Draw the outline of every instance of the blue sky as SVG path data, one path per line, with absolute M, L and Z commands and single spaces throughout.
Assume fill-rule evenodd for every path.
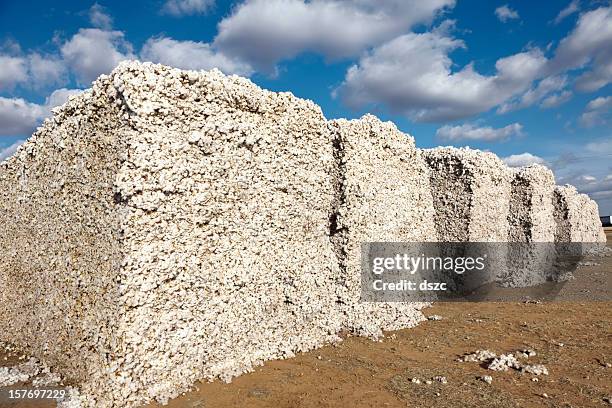
M 609 1 L 566 0 L 541 2 L 453 0 L 251 0 L 230 2 L 210 0 L 108 1 L 90 2 L 44 1 L 18 2 L 0 0 L 0 159 L 8 157 L 53 108 L 125 59 L 149 60 L 188 69 L 217 69 L 246 76 L 264 88 L 290 92 L 318 103 L 327 117 L 358 117 L 367 112 L 395 122 L 400 129 L 414 136 L 418 147 L 444 145 L 469 146 L 495 152 L 512 166 L 541 161 L 554 169 L 558 183 L 572 183 L 598 201 L 602 215 L 612 213 L 612 47 L 612 9 Z

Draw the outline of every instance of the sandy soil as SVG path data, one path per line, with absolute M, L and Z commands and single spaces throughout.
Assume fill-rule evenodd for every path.
M 348 337 L 341 343 L 298 355 L 294 359 L 268 362 L 253 372 L 237 378 L 230 384 L 219 382 L 197 384 L 195 390 L 170 402 L 170 408 L 247 407 L 256 408 L 371 407 L 612 407 L 612 362 L 612 257 L 598 259 L 599 265 L 581 267 L 576 273 L 576 279 L 567 283 L 558 291 L 555 301 L 538 302 L 535 297 L 520 302 L 439 303 L 425 310 L 425 315 L 442 315 L 442 320 L 428 320 L 415 328 L 388 333 L 382 341 L 374 342 L 364 338 Z M 457 361 L 460 356 L 481 349 L 488 349 L 498 354 L 512 352 L 528 348 L 535 350 L 537 354 L 525 361 L 531 364 L 545 364 L 550 375 L 535 376 L 510 369 L 505 372 L 490 371 L 478 363 Z M 55 403 L 23 402 L 1 405 L 3 407 L 53 407 Z M 0 365 L 14 365 L 15 357 L 0 354 Z M 479 378 L 486 375 L 494 377 L 489 385 Z M 446 376 L 446 384 L 431 379 L 436 376 Z M 412 383 L 412 378 L 419 378 L 421 384 Z M 161 406 L 153 403 L 148 408 Z

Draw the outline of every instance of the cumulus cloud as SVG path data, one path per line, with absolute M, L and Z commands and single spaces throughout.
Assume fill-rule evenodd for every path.
M 577 12 L 580 10 L 580 1 L 578 0 L 572 0 L 568 6 L 561 10 L 554 20 L 554 24 L 558 24 L 568 16 Z
M 28 102 L 21 98 L 10 98 L 0 97 L 0 136 L 29 135 L 41 123 L 43 119 L 51 115 L 51 109 L 62 104 L 71 96 L 83 92 L 80 90 L 62 88 L 55 91 L 47 97 L 44 104 L 39 104 Z
M 605 155 L 609 156 L 612 155 L 612 138 L 606 138 L 608 139 L 603 139 L 596 141 L 590 142 L 585 145 L 585 151 L 591 154 L 596 154 Z
M 215 0 L 167 0 L 163 6 L 161 12 L 164 14 L 168 14 L 177 17 L 186 15 L 203 14 L 209 11 L 210 8 L 215 5 Z
M 12 55 L 16 55 L 21 53 L 22 52 L 20 44 L 15 40 L 14 39 L 9 37 L 4 40 L 0 45 L 0 49 L 4 52 Z
M 21 98 L 10 98 L 0 97 L 0 136 L 9 135 L 16 135 L 29 134 L 37 125 L 44 114 L 44 110 L 41 105 L 30 103 Z
M 586 67 L 587 71 L 578 77 L 575 88 L 581 91 L 594 91 L 603 87 L 612 81 L 612 40 L 612 7 L 601 7 L 581 15 L 573 31 L 561 41 L 549 66 L 550 72 L 558 72 L 566 70 Z
M 548 163 L 544 159 L 540 157 L 527 152 L 508 156 L 502 158 L 505 164 L 511 167 L 521 167 L 528 166 L 533 164 L 537 164 L 548 165 Z
M 612 211 L 609 204 L 612 199 L 612 174 L 609 174 L 600 178 L 596 178 L 595 180 L 580 186 L 578 191 L 587 194 L 598 202 L 600 209 L 600 214 L 605 214 L 610 215 Z
M 562 90 L 567 86 L 568 81 L 566 75 L 564 75 L 543 78 L 536 86 L 532 87 L 515 100 L 510 101 L 503 104 L 498 108 L 498 113 L 505 113 L 516 110 L 526 108 L 541 102 L 541 107 L 548 108 L 557 106 L 566 101 L 571 97 L 571 92 Z
M 56 56 L 48 55 L 42 55 L 37 53 L 33 53 L 28 56 L 29 77 L 35 87 L 41 87 L 47 85 L 65 83 L 66 79 L 66 67 L 63 61 Z
M 540 102 L 540 107 L 545 109 L 552 108 L 559 106 L 565 103 L 571 99 L 573 95 L 571 91 L 565 90 L 562 92 L 550 95 L 543 99 L 541 103 Z
M 592 100 L 587 104 L 584 111 L 580 117 L 580 123 L 585 127 L 591 127 L 606 124 L 609 119 L 609 114 L 612 109 L 612 95 L 607 97 L 599 97 Z
M 454 6 L 455 0 L 354 0 L 350 1 L 336 0 L 248 0 L 236 7 L 231 15 L 220 22 L 218 26 L 218 34 L 214 42 L 218 48 L 229 54 L 250 62 L 259 69 L 270 71 L 278 61 L 290 58 L 304 52 L 314 52 L 322 54 L 330 59 L 335 59 L 359 55 L 364 49 L 379 44 L 405 32 L 416 24 L 430 22 L 435 16 L 446 8 Z
M 19 85 L 31 88 L 40 88 L 47 85 L 53 85 L 65 82 L 66 78 L 66 68 L 61 59 L 55 55 L 46 55 L 36 52 L 32 52 L 28 54 L 23 53 L 18 43 L 12 40 L 8 40 L 0 47 L 5 51 L 0 53 L 0 91 L 12 91 L 15 87 Z
M 106 11 L 106 9 L 97 3 L 94 3 L 89 10 L 89 15 L 90 23 L 95 27 L 107 30 L 110 30 L 112 27 L 112 18 Z
M 144 60 L 165 64 L 184 69 L 207 69 L 217 68 L 227 74 L 237 74 L 245 76 L 250 75 L 253 71 L 250 65 L 235 58 L 227 56 L 217 51 L 208 43 L 189 41 L 178 41 L 171 38 L 163 37 L 149 39 L 142 48 L 140 57 Z
M 113 31 L 103 30 L 96 28 L 82 29 L 61 47 L 61 53 L 66 63 L 71 68 L 80 84 L 89 84 L 101 74 L 107 74 L 122 60 L 134 58 L 131 44 L 124 39 L 124 34 L 119 31 Z
M 360 57 L 359 61 L 348 69 L 343 82 L 334 92 L 351 108 L 384 106 L 415 121 L 438 122 L 469 117 L 498 106 L 498 114 L 539 104 L 540 108 L 552 108 L 568 101 L 572 96 L 567 72 L 576 69 L 585 69 L 573 84 L 578 91 L 592 91 L 612 82 L 612 14 L 612 7 L 601 7 L 581 15 L 574 29 L 559 44 L 552 59 L 547 59 L 539 49 L 532 49 L 497 60 L 495 73 L 488 75 L 479 74 L 470 63 L 457 69 L 449 54 L 457 49 L 466 47 L 462 41 L 448 34 L 449 23 L 445 21 L 446 29 L 435 29 L 429 32 L 404 34 L 374 48 Z
M 506 4 L 495 9 L 495 14 L 500 21 L 505 23 L 506 22 L 512 19 L 519 19 L 519 16 L 518 12 L 512 9 Z
M 25 141 L 23 140 L 19 140 L 17 141 L 11 145 L 5 148 L 0 148 L 0 162 L 6 159 L 14 154 L 18 149 Z
M 445 125 L 437 130 L 436 135 L 439 138 L 446 141 L 459 141 L 463 140 L 482 141 L 497 141 L 506 140 L 514 136 L 521 136 L 523 127 L 518 123 L 514 123 L 501 128 L 479 127 L 474 124 L 466 124 L 455 126 Z
M 0 55 L 0 65 L 3 69 L 0 69 L 0 90 L 11 90 L 18 84 L 27 81 L 28 77 L 27 62 L 24 58 L 7 55 Z
M 456 71 L 451 70 L 453 63 L 449 56 L 450 51 L 466 46 L 462 41 L 448 36 L 443 29 L 419 34 L 413 33 L 400 36 L 374 49 L 360 58 L 357 64 L 350 67 L 343 82 L 335 92 L 348 106 L 356 108 L 371 105 L 383 104 L 393 111 L 404 114 L 416 121 L 435 122 L 468 117 L 488 110 L 527 90 L 533 81 L 540 76 L 547 60 L 539 49 L 533 49 L 497 60 L 495 74 L 488 76 L 475 72 L 472 63 Z

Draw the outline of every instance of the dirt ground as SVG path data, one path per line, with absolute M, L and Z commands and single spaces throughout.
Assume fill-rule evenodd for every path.
M 438 303 L 424 311 L 426 316 L 439 315 L 443 320 L 428 320 L 414 328 L 387 333 L 385 338 L 378 342 L 356 337 L 347 337 L 343 342 L 318 349 L 287 360 L 268 362 L 251 373 L 240 376 L 229 384 L 219 382 L 196 384 L 195 390 L 171 401 L 167 408 L 247 407 L 251 408 L 382 407 L 597 407 L 612 406 L 612 275 L 612 256 L 596 260 L 599 265 L 581 267 L 576 273 L 576 279 L 569 282 L 557 293 L 555 301 L 539 302 L 534 298 L 517 302 Z M 530 348 L 538 353 L 524 362 L 531 364 L 544 364 L 550 374 L 537 376 L 510 369 L 505 372 L 490 371 L 476 362 L 459 362 L 458 357 L 479 349 L 487 349 L 499 354 Z M 54 403 L 21 402 L 3 406 L 16 408 L 53 407 Z M 0 354 L 0 365 L 12 365 L 13 358 L 6 360 Z M 435 376 L 446 376 L 447 383 L 431 380 Z M 493 376 L 489 385 L 480 378 L 486 375 Z M 607 243 L 611 246 L 612 230 Z M 162 407 L 152 403 L 148 408 Z M 417 377 L 422 383 L 413 383 Z

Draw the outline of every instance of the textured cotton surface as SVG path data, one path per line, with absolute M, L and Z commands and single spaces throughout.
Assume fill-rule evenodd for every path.
M 406 163 L 401 170 L 387 169 L 395 184 L 372 196 L 371 209 L 388 213 L 368 214 L 366 206 L 346 206 L 339 182 L 344 177 L 353 185 L 375 186 L 376 166 L 358 164 L 369 145 L 356 145 L 341 153 L 345 146 L 314 103 L 283 93 L 265 92 L 244 78 L 223 76 L 220 72 L 196 73 L 148 64 L 126 63 L 96 81 L 90 91 L 69 101 L 2 167 L 1 182 L 4 255 L 0 264 L 0 283 L 11 290 L 2 291 L 1 340 L 17 343 L 79 384 L 88 404 L 99 406 L 137 406 L 153 398 L 163 402 L 181 393 L 198 379 L 231 379 L 268 359 L 284 358 L 337 339 L 342 328 L 377 337 L 383 329 L 411 327 L 423 318 L 419 310 L 424 304 L 384 308 L 373 314 L 360 314 L 356 289 L 357 269 L 348 270 L 339 260 L 346 244 L 333 238 L 343 211 L 347 220 L 361 220 L 351 243 L 370 226 L 379 239 L 435 239 L 430 226 L 413 236 L 410 224 L 423 218 L 430 220 L 431 202 L 419 203 L 430 194 L 423 164 L 411 140 L 391 126 L 367 117 L 363 122 L 378 135 L 389 135 L 398 156 L 380 147 L 374 135 L 369 140 L 380 160 Z M 350 158 L 351 176 L 341 175 L 339 160 Z M 408 198 L 411 211 L 401 211 Z
M 239 77 L 227 77 L 216 71 L 201 75 L 154 66 L 127 66 L 112 79 L 129 111 L 132 129 L 127 143 L 130 156 L 122 167 L 116 191 L 124 205 L 125 262 L 122 271 L 122 311 L 121 327 L 125 357 L 137 363 L 119 365 L 144 394 L 165 400 L 199 379 L 220 377 L 227 380 L 266 360 L 289 357 L 296 351 L 308 350 L 335 339 L 341 327 L 341 315 L 334 312 L 338 267 L 329 237 L 329 226 L 335 198 L 333 142 L 320 109 L 314 103 L 298 99 L 289 94 L 268 92 Z
M 508 216 L 511 191 L 511 175 L 509 170 L 498 157 L 491 153 L 465 148 L 441 147 L 424 150 L 424 155 L 430 174 L 430 181 L 435 211 L 435 224 L 440 242 L 507 242 L 509 227 Z M 497 281 L 506 274 L 507 247 L 501 246 L 488 246 L 489 258 L 488 273 L 462 277 L 458 277 L 464 290 L 474 289 L 485 283 Z M 456 253 L 452 247 L 441 246 L 442 251 L 454 251 L 444 255 L 458 257 L 475 256 L 482 251 L 476 246 L 467 249 L 467 253 Z
M 510 225 L 508 241 L 513 242 L 554 242 L 555 224 L 553 214 L 554 208 L 553 204 L 554 178 L 552 171 L 543 166 L 537 164 L 515 170 L 512 175 L 510 208 L 508 219 Z
M 554 237 L 556 226 L 554 219 L 553 193 L 554 189 L 554 175 L 550 170 L 543 166 L 535 164 L 527 167 L 516 169 L 512 171 L 510 206 L 508 215 L 509 229 L 508 241 L 520 244 L 509 245 L 508 267 L 507 274 L 500 279 L 506 286 L 517 287 L 523 287 L 532 286 L 556 278 L 554 265 L 555 259 Z
M 508 215 L 511 189 L 510 185 L 511 175 L 509 170 L 498 157 L 491 153 L 465 148 L 441 147 L 424 150 L 424 157 L 429 168 L 432 193 L 436 215 L 436 225 L 440 241 L 449 242 L 479 241 L 484 242 L 506 242 L 508 238 Z
M 574 186 L 568 185 L 555 187 L 554 194 L 554 213 L 556 226 L 555 237 L 555 242 L 565 242 L 606 243 L 606 237 L 601 225 L 599 217 L 597 204 L 585 194 L 579 194 Z
M 391 122 L 383 122 L 371 115 L 367 115 L 358 120 L 335 120 L 330 122 L 330 128 L 337 138 L 338 150 L 338 174 L 339 206 L 332 237 L 337 249 L 341 267 L 341 281 L 345 283 L 347 291 L 343 295 L 340 305 L 347 313 L 347 327 L 361 334 L 379 337 L 381 330 L 390 330 L 413 326 L 424 318 L 418 310 L 427 304 L 421 303 L 360 303 L 361 283 L 361 243 L 366 242 L 416 242 L 437 241 L 437 234 L 433 220 L 434 210 L 429 184 L 427 168 L 421 154 L 415 147 L 413 138 L 401 132 Z
M 98 399 L 98 406 L 140 405 L 153 397 L 164 402 L 200 379 L 220 377 L 227 380 L 268 359 L 283 358 L 337 339 L 343 318 L 336 306 L 338 263 L 329 236 L 329 222 L 336 201 L 334 144 L 320 109 L 314 103 L 262 90 L 243 78 L 225 76 L 217 71 L 202 74 L 134 63 L 121 65 L 108 77 L 101 77 L 90 92 L 71 101 L 4 165 L 1 177 L 4 257 L 1 264 L 2 294 L 1 339 L 23 345 L 81 384 L 83 392 Z
M 88 379 L 93 383 L 105 381 L 106 369 L 117 356 L 119 342 L 117 338 L 120 289 L 117 284 L 122 259 L 120 243 L 121 223 L 116 207 L 113 186 L 125 149 L 120 140 L 118 129 L 123 120 L 121 108 L 105 94 L 111 87 L 107 79 L 95 83 L 94 89 L 69 102 L 56 112 L 12 158 L 0 164 L 0 244 L 3 249 L 0 254 L 0 339 L 25 347 L 33 354 L 61 371 L 70 380 Z

